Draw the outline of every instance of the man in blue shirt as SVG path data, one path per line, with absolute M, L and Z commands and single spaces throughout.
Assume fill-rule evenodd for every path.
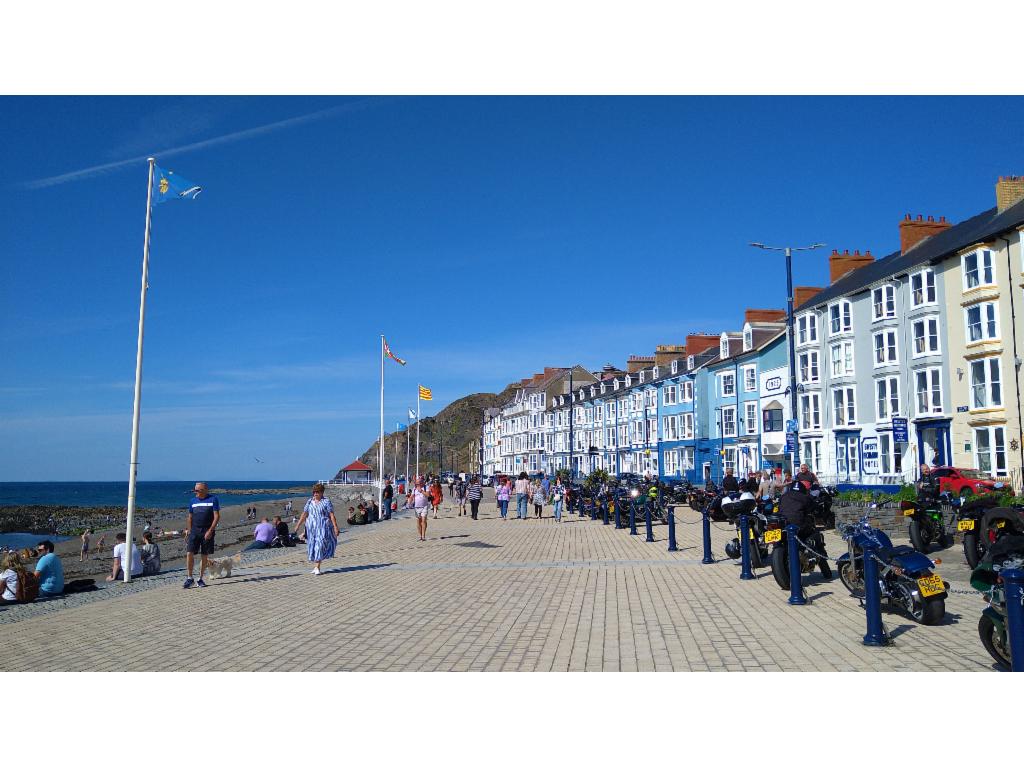
M 40 596 L 54 596 L 62 594 L 64 590 L 64 575 L 62 563 L 59 557 L 54 554 L 54 544 L 48 540 L 44 540 L 37 545 L 37 551 L 40 556 L 35 569 L 35 575 L 39 582 Z
M 194 488 L 196 495 L 191 501 L 186 525 L 186 567 L 188 575 L 183 585 L 186 590 L 196 584 L 200 587 L 206 587 L 203 577 L 208 566 L 208 555 L 212 554 L 215 548 L 214 533 L 220 518 L 218 497 L 208 494 L 207 483 L 198 481 Z M 201 563 L 198 583 L 193 581 L 194 558 L 195 554 L 201 554 Z

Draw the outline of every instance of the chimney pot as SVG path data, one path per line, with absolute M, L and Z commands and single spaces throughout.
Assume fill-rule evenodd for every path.
M 923 220 L 923 216 L 919 214 L 918 213 L 916 221 L 921 221 Z
M 910 213 L 906 213 L 904 218 L 905 220 L 910 221 L 912 218 Z

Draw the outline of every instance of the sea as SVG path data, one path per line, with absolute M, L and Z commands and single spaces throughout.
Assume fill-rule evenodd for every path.
M 40 505 L 94 507 L 127 507 L 128 481 L 113 482 L 0 482 L 0 505 Z M 184 510 L 194 495 L 194 481 L 138 481 L 136 490 L 138 507 L 149 509 Z M 301 487 L 311 488 L 313 480 L 295 480 L 226 481 L 209 480 L 207 484 L 210 489 L 277 489 Z M 33 547 L 42 539 L 58 540 L 63 537 L 43 536 L 27 533 L 0 533 L 0 547 L 24 548 Z M 246 504 L 252 502 L 267 501 L 300 497 L 308 494 L 262 494 L 240 495 L 231 494 L 220 497 L 222 506 Z

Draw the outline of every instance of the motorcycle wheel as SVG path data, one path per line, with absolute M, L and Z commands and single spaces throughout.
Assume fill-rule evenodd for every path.
M 773 576 L 779 587 L 783 590 L 790 590 L 790 577 L 788 559 L 785 546 L 781 545 L 773 548 L 771 555 L 771 568 Z
M 919 610 L 914 612 L 913 617 L 923 625 L 932 626 L 938 624 L 944 616 L 945 611 L 944 604 L 944 599 L 932 599 L 924 602 Z
M 761 554 L 760 543 L 756 539 L 750 541 L 750 554 L 751 568 L 756 569 L 763 568 L 765 564 Z
M 916 519 L 910 521 L 909 530 L 909 537 L 915 550 L 924 554 L 927 554 L 933 536 L 930 526 L 922 523 Z
M 862 598 L 866 595 L 863 577 L 863 573 L 857 571 L 853 562 L 845 560 L 839 568 L 839 579 L 855 598 Z
M 979 621 L 978 630 L 981 641 L 986 650 L 995 661 L 998 667 L 1004 671 L 1009 671 L 1011 667 L 1011 659 L 1006 643 L 1005 635 L 1001 636 L 996 626 L 988 616 L 982 615 Z
M 965 557 L 968 564 L 972 570 L 977 567 L 984 554 L 984 550 L 981 545 L 980 537 L 977 531 L 969 531 L 964 534 L 963 541 L 963 545 Z

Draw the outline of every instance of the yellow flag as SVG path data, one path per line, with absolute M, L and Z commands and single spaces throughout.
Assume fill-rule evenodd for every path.
M 432 400 L 432 394 L 431 390 L 421 385 L 419 387 L 419 399 L 421 400 L 428 401 Z

